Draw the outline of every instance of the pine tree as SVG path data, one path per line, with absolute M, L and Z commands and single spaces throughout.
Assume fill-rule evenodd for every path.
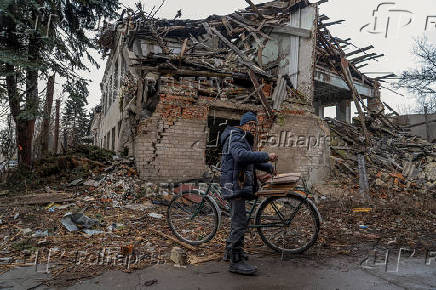
M 32 141 L 36 119 L 40 114 L 39 108 L 40 98 L 38 90 L 38 80 L 54 73 L 62 77 L 70 79 L 78 78 L 76 71 L 88 69 L 82 61 L 85 56 L 91 63 L 96 65 L 95 61 L 89 53 L 90 48 L 97 49 L 97 42 L 87 36 L 86 31 L 96 28 L 101 18 L 114 18 L 119 7 L 119 0 L 91 1 L 57 0 L 1 0 L 0 8 L 0 97 L 7 98 L 12 116 L 16 125 L 17 146 L 19 150 L 19 165 L 31 166 L 32 156 Z
M 70 144 L 64 144 L 65 147 L 72 144 L 77 144 L 81 143 L 82 138 L 88 135 L 89 117 L 85 107 L 88 104 L 87 99 L 89 92 L 87 88 L 88 82 L 82 79 L 78 79 L 67 82 L 63 90 L 68 96 L 64 109 L 62 121 L 64 129 L 64 134 L 67 134 L 67 142 Z

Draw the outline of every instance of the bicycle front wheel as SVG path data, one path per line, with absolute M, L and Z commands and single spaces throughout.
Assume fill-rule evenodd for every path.
M 174 235 L 180 240 L 192 245 L 198 245 L 209 241 L 213 238 L 217 231 L 219 226 L 219 214 L 214 203 L 212 202 L 210 197 L 201 195 L 198 192 L 192 191 L 190 192 L 183 192 L 173 198 L 169 205 L 167 213 L 167 219 L 170 227 Z
M 260 236 L 264 243 L 269 247 L 276 251 L 295 254 L 304 252 L 316 242 L 318 236 L 320 225 L 319 218 L 314 206 L 302 197 L 290 195 L 282 197 L 270 197 L 261 204 L 257 213 L 255 222 Z

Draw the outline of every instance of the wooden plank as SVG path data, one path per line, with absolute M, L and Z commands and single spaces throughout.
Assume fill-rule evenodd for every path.
M 343 76 L 346 83 L 352 93 L 353 98 L 354 102 L 359 114 L 359 117 L 363 131 L 364 135 L 365 142 L 368 146 L 370 142 L 368 132 L 366 127 L 364 113 L 360 105 L 361 98 L 355 86 L 354 85 L 350 70 L 349 69 L 349 64 L 347 60 L 343 57 L 341 57 L 341 62 L 342 76 Z
M 191 265 L 194 265 L 203 263 L 211 261 L 218 260 L 222 258 L 222 254 L 221 253 L 217 254 L 216 253 L 205 257 L 201 257 L 193 256 L 189 257 L 189 261 Z
M 297 37 L 310 38 L 312 37 L 312 31 L 305 29 L 297 27 L 295 27 L 287 25 L 288 26 L 274 27 L 273 32 L 274 33 L 284 34 L 293 36 Z M 273 27 L 271 26 L 266 26 L 269 27 Z
M 369 46 L 364 48 L 360 48 L 347 54 L 346 53 L 346 57 L 352 56 L 352 55 L 364 52 L 370 49 L 375 48 L 371 45 Z
M 156 234 L 161 236 L 162 237 L 170 240 L 192 251 L 196 251 L 198 249 L 194 247 L 173 237 L 155 229 L 151 228 L 149 228 L 150 231 Z
M 298 88 L 298 78 L 299 58 L 300 38 L 297 36 L 291 36 L 290 50 L 289 61 L 289 75 L 294 88 Z M 290 14 L 290 26 L 292 27 L 296 27 L 300 28 L 301 22 L 301 9 L 298 9 L 298 10 Z
M 0 207 L 9 207 L 21 205 L 39 205 L 51 203 L 53 202 L 56 203 L 70 202 L 75 200 L 70 194 L 64 193 L 49 193 L 47 194 L 25 195 L 21 196 L 17 196 L 6 198 L 0 200 Z
M 245 0 L 245 2 L 246 2 L 250 5 L 251 9 L 253 9 L 256 14 L 262 19 L 264 19 L 264 16 L 263 15 L 253 3 L 253 2 L 249 0 Z
M 204 71 L 196 70 L 178 69 L 176 70 L 168 68 L 161 68 L 154 66 L 139 66 L 139 68 L 146 71 L 163 73 L 164 74 L 168 74 L 184 76 L 188 76 L 209 77 L 231 77 L 241 79 L 249 79 L 249 76 L 245 74 L 241 73 L 222 72 Z
M 280 109 L 280 107 L 286 96 L 286 82 L 282 76 L 279 79 L 272 95 L 273 105 L 273 109 L 276 110 Z
M 207 23 L 203 23 L 205 29 L 211 31 L 214 35 L 218 36 L 219 39 L 231 49 L 239 56 L 242 61 L 243 64 L 249 67 L 249 68 L 257 73 L 269 78 L 272 78 L 272 76 L 261 69 L 248 59 L 248 57 L 225 37 L 218 31 L 214 28 L 207 25 Z

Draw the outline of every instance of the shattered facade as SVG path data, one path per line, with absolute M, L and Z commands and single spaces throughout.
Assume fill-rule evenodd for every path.
M 276 152 L 280 157 L 277 167 L 280 172 L 308 172 L 314 182 L 327 176 L 330 170 L 330 128 L 322 119 L 324 107 L 334 104 L 338 106 L 338 120 L 351 123 L 352 90 L 339 72 L 346 56 L 342 49 L 347 42 L 331 36 L 324 21 L 329 18 L 318 15 L 318 5 L 303 1 L 275 1 L 267 3 L 254 5 L 226 16 L 213 15 L 203 20 L 157 20 L 143 12 L 130 13 L 124 19 L 106 27 L 100 37 L 100 43 L 109 55 L 105 74 L 102 83 L 101 111 L 93 123 L 95 144 L 99 146 L 135 157 L 137 169 L 143 179 L 155 181 L 176 181 L 200 177 L 206 169 L 206 164 L 214 164 L 219 158 L 220 146 L 216 140 L 226 125 L 236 125 L 242 113 L 256 111 L 260 119 L 258 148 L 265 151 Z M 368 108 L 380 105 L 378 83 L 361 74 L 351 61 L 346 67 L 360 97 L 368 99 Z M 365 56 L 358 58 L 365 61 Z

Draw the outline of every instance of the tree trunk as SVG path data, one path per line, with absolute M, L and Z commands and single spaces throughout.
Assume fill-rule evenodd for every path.
M 17 129 L 17 133 L 18 155 L 18 160 L 20 167 L 25 167 L 30 168 L 32 163 L 32 146 L 33 136 L 34 130 L 35 120 L 25 120 L 19 119 L 16 125 Z
M 17 121 L 17 129 L 20 129 L 20 132 L 17 132 L 17 138 L 19 142 L 19 165 L 30 168 L 32 164 L 32 145 L 35 123 L 36 118 L 38 114 L 39 99 L 38 90 L 38 68 L 28 68 L 26 71 L 26 97 L 25 116 L 20 116 Z M 29 62 L 37 64 L 39 59 L 39 41 L 38 37 L 34 35 L 35 36 L 30 37 L 29 46 Z
M 50 124 L 52 107 L 53 101 L 55 76 L 54 75 L 49 77 L 47 84 L 47 93 L 44 107 L 43 118 L 41 133 L 41 151 L 42 157 L 43 157 L 47 156 L 49 147 L 49 138 Z
M 55 124 L 54 143 L 54 153 L 57 154 L 58 152 L 59 135 L 60 123 L 60 100 L 56 100 L 56 107 L 55 120 Z
M 15 123 L 16 135 L 16 139 L 18 150 L 18 161 L 21 166 L 23 157 L 22 147 L 23 141 L 23 130 L 25 130 L 25 125 L 20 118 L 21 108 L 20 110 L 20 105 L 22 98 L 21 94 L 18 91 L 17 74 L 17 69 L 13 64 L 6 63 L 5 66 L 6 81 L 8 96 L 8 100 L 11 113 Z M 13 50 L 18 48 L 19 46 L 14 20 L 11 17 L 3 15 L 1 18 L 6 28 L 6 32 L 7 38 L 5 41 L 6 48 Z M 12 7 L 10 11 L 14 11 L 14 7 Z

